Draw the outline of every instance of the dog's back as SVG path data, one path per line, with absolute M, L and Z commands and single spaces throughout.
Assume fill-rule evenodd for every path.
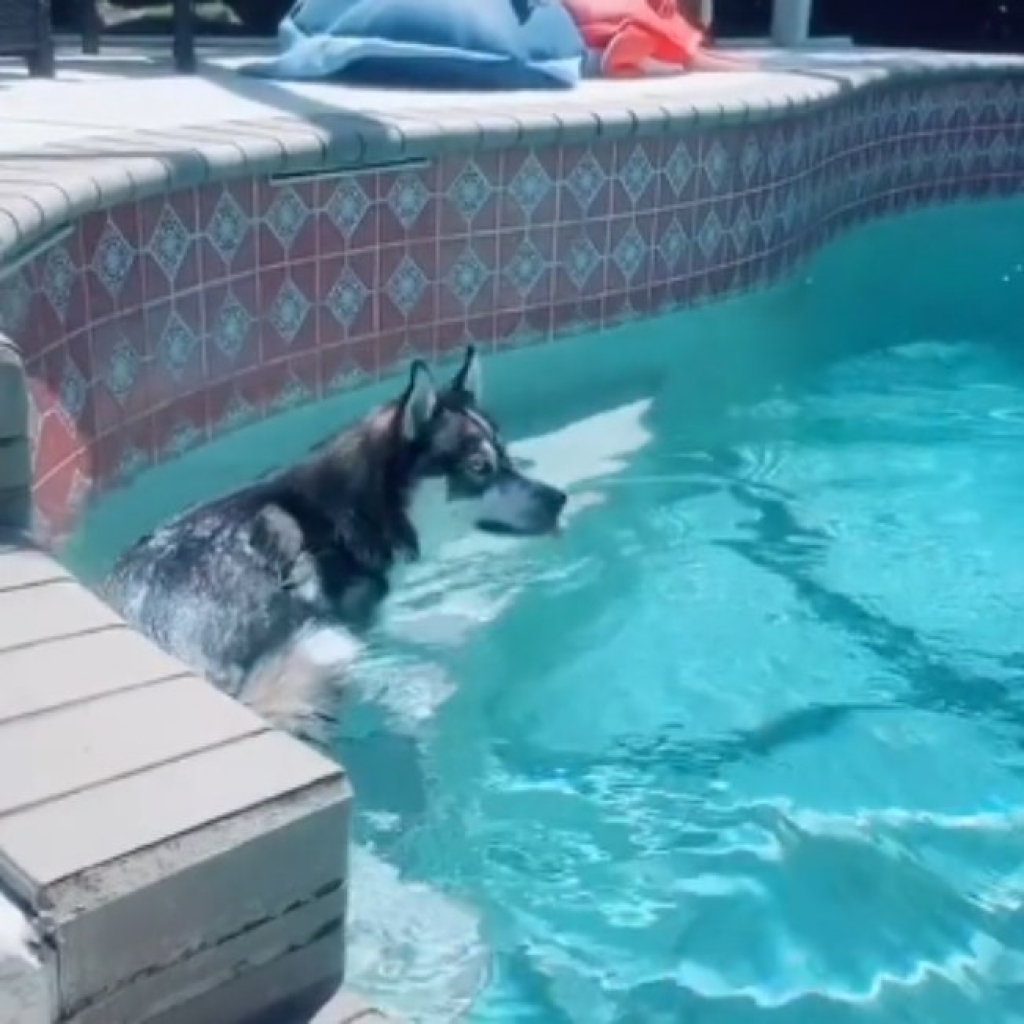
M 122 555 L 106 582 L 103 595 L 129 623 L 228 692 L 237 694 L 261 661 L 282 651 L 299 632 L 330 622 L 331 610 L 319 582 L 320 572 L 311 553 L 317 546 L 318 524 L 302 520 L 286 508 L 274 483 L 261 483 L 183 513 L 141 539 Z

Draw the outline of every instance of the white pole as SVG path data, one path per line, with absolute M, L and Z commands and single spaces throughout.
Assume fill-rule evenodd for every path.
M 774 0 L 772 26 L 772 35 L 774 44 L 785 47 L 796 47 L 806 43 L 810 33 L 811 11 L 813 0 Z

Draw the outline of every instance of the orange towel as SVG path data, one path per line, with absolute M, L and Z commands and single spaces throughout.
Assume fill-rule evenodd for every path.
M 687 21 L 679 11 L 674 0 L 563 0 L 564 5 L 575 22 L 587 46 L 601 54 L 603 74 L 609 77 L 631 77 L 641 75 L 653 64 L 681 69 L 695 67 L 722 69 L 744 66 L 723 58 L 716 58 L 703 52 L 704 33 Z

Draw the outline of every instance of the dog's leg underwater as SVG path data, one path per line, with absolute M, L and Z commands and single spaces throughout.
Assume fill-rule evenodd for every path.
M 363 645 L 342 627 L 323 624 L 311 624 L 301 630 L 283 647 L 262 659 L 248 675 L 239 694 L 242 701 L 276 727 L 314 742 L 323 742 L 325 731 L 335 719 L 332 708 L 342 686 L 348 669 L 360 654 Z

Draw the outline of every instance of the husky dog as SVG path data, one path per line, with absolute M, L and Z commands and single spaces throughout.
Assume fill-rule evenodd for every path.
M 365 420 L 318 445 L 302 461 L 226 496 L 192 508 L 140 539 L 121 556 L 104 585 L 104 597 L 129 623 L 206 678 L 288 728 L 320 715 L 315 706 L 324 685 L 336 681 L 360 650 L 358 636 L 370 626 L 389 589 L 389 577 L 400 562 L 419 558 L 428 508 L 471 529 L 517 536 L 541 536 L 555 532 L 567 497 L 563 491 L 523 475 L 509 457 L 496 424 L 481 407 L 481 370 L 476 352 L 471 347 L 448 386 L 439 389 L 423 361 L 412 363 L 408 383 L 397 399 L 374 410 Z

